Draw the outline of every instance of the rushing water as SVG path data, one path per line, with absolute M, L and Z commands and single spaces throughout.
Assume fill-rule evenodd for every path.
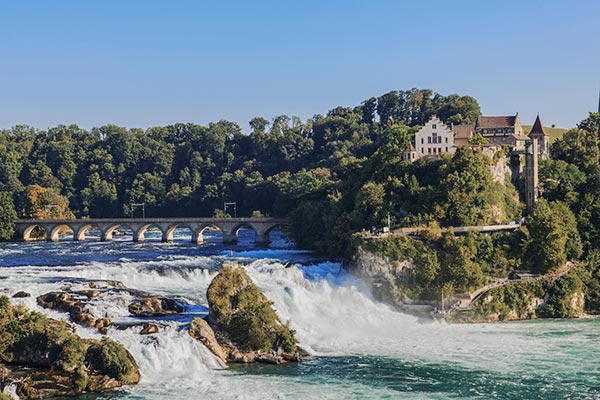
M 103 279 L 119 280 L 129 287 L 176 297 L 187 303 L 186 314 L 178 318 L 157 319 L 162 331 L 156 335 L 140 336 L 135 328 L 123 330 L 110 328 L 109 336 L 121 342 L 132 352 L 140 367 L 142 379 L 139 385 L 128 387 L 109 397 L 115 399 L 449 399 L 463 398 L 484 399 L 600 399 L 600 319 L 558 320 L 495 324 L 451 325 L 417 318 L 399 313 L 372 299 L 359 279 L 344 273 L 339 263 L 317 259 L 307 252 L 287 247 L 281 237 L 275 239 L 276 249 L 253 250 L 247 241 L 231 248 L 220 246 L 215 236 L 202 246 L 186 244 L 181 233 L 175 244 L 163 244 L 153 240 L 139 245 L 120 240 L 109 242 L 14 243 L 0 245 L 0 292 L 11 294 L 21 289 L 32 293 L 32 297 L 20 300 L 29 307 L 57 318 L 67 318 L 65 314 L 42 309 L 35 302 L 35 297 L 70 283 L 74 288 L 86 286 L 88 281 Z M 270 299 L 282 319 L 290 320 L 302 345 L 314 355 L 298 365 L 272 366 L 237 366 L 226 368 L 199 342 L 192 339 L 185 330 L 186 323 L 195 316 L 206 314 L 206 289 L 223 261 L 232 259 L 242 263 L 252 278 Z M 127 296 L 102 296 L 92 311 L 99 316 L 109 315 L 118 323 L 133 322 L 127 311 Z M 77 334 L 87 337 L 100 337 L 92 329 L 78 328 Z

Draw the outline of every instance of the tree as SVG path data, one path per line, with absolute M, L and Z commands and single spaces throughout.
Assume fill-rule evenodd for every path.
M 529 226 L 529 242 L 526 247 L 524 263 L 534 271 L 540 273 L 552 272 L 564 266 L 567 260 L 579 257 L 582 251 L 581 242 L 577 228 L 575 216 L 569 208 L 562 202 L 551 202 L 541 199 L 536 202 Z
M 374 122 L 375 114 L 377 107 L 377 99 L 374 97 L 372 97 L 362 102 L 361 113 L 361 122 L 369 125 Z
M 17 218 L 17 214 L 14 207 L 12 196 L 9 192 L 0 192 L 0 240 L 8 240 L 12 238 L 14 234 L 14 223 Z
M 487 144 L 488 144 L 488 140 L 484 138 L 481 134 L 477 133 L 468 139 L 468 144 L 472 146 L 483 146 Z
M 52 219 L 73 218 L 73 214 L 69 208 L 69 203 L 65 196 L 61 195 L 57 189 L 53 188 L 45 188 L 38 185 L 31 185 L 26 189 L 24 204 L 24 216 L 28 218 L 39 219 Z

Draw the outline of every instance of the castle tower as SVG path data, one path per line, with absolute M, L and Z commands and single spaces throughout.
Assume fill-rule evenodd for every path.
M 543 161 L 549 158 L 549 135 L 546 133 L 542 123 L 541 122 L 539 115 L 537 115 L 536 119 L 528 136 L 531 139 L 537 139 L 538 146 L 539 156 Z
M 527 213 L 531 215 L 533 211 L 534 205 L 538 197 L 538 156 L 539 152 L 538 147 L 538 139 L 535 136 L 526 142 L 525 159 L 525 189 Z

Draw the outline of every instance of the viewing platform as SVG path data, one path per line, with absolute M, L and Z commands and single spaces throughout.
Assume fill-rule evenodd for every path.
M 90 229 L 95 228 L 100 232 L 100 241 L 111 241 L 114 233 L 117 229 L 129 228 L 132 232 L 133 242 L 143 242 L 145 238 L 145 232 L 151 227 L 155 227 L 160 230 L 162 234 L 161 238 L 162 242 L 172 242 L 175 229 L 180 228 L 187 228 L 191 233 L 191 242 L 199 244 L 203 241 L 203 231 L 212 227 L 222 232 L 224 244 L 237 243 L 239 229 L 244 228 L 252 229 L 256 234 L 255 245 L 264 246 L 270 244 L 269 233 L 274 229 L 288 224 L 287 218 L 252 217 L 248 218 L 122 218 L 100 219 L 50 219 L 46 220 L 34 219 L 20 219 L 15 222 L 16 236 L 18 240 L 29 241 L 34 240 L 31 235 L 35 228 L 40 228 L 46 232 L 46 241 L 57 242 L 60 238 L 60 234 L 68 230 L 73 231 L 73 241 L 85 241 L 86 235 Z

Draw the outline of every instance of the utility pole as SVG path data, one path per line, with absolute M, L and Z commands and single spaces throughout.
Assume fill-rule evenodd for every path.
M 134 211 L 136 207 L 142 207 L 142 219 L 146 218 L 145 217 L 145 203 L 131 203 L 130 208 L 131 206 L 131 218 L 134 218 Z
M 236 218 L 237 216 L 237 203 L 235 202 L 224 202 L 224 209 L 223 207 L 224 214 L 227 214 L 227 208 L 229 207 L 233 207 L 234 213 L 233 217 Z

